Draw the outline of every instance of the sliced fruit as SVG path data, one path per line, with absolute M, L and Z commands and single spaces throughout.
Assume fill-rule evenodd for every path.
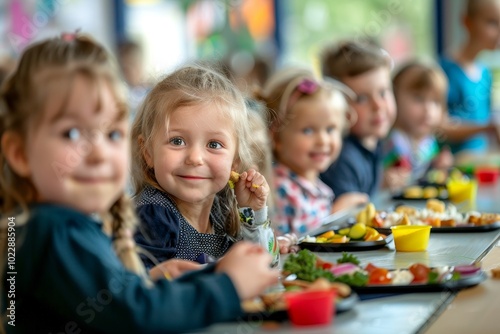
M 361 223 L 357 223 L 352 226 L 348 235 L 351 239 L 362 239 L 366 232 L 366 225 Z
M 348 235 L 350 231 L 350 228 L 342 228 L 344 229 L 340 229 L 337 233 L 340 235 Z
M 332 230 L 331 230 L 329 231 L 328 231 L 318 236 L 318 237 L 322 238 L 326 238 L 327 239 L 332 238 L 335 234 L 336 233 Z
M 358 213 L 356 218 L 356 222 L 362 224 L 366 224 L 367 222 L 367 213 L 365 209 L 363 209 Z
M 369 224 L 371 223 L 374 217 L 376 212 L 375 207 L 373 203 L 368 203 L 365 209 L 366 211 L 366 218 L 367 222 L 365 223 Z
M 380 236 L 380 233 L 376 230 L 370 227 L 367 227 L 367 229 L 364 237 L 363 237 L 365 241 L 375 241 L 379 240 Z
M 343 235 L 336 235 L 332 238 L 328 239 L 328 242 L 333 243 L 345 243 L 349 242 L 349 238 L 347 236 Z

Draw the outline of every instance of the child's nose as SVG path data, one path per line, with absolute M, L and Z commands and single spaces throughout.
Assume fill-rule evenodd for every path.
M 87 155 L 87 160 L 92 163 L 96 163 L 101 162 L 105 159 L 106 155 L 105 145 L 104 144 L 99 136 L 97 136 L 87 141 L 89 142 L 88 143 L 89 151 Z
M 321 145 L 321 144 L 325 144 L 325 143 L 329 142 L 330 138 L 330 137 L 327 131 L 319 131 L 316 136 L 316 142 Z
M 203 154 L 201 149 L 195 146 L 192 146 L 188 151 L 188 153 L 186 159 L 186 164 L 191 165 L 199 165 L 203 164 Z
M 382 108 L 382 107 L 384 104 L 385 103 L 383 98 L 378 96 L 377 96 L 371 99 L 371 101 L 372 109 L 376 111 L 377 111 Z

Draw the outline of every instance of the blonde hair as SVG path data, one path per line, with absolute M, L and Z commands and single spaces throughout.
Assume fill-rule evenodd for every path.
M 144 157 L 145 151 L 152 148 L 153 140 L 160 130 L 167 124 L 172 113 L 180 107 L 204 104 L 214 105 L 231 120 L 234 125 L 234 135 L 237 141 L 236 155 L 235 160 L 240 171 L 246 170 L 255 163 L 251 153 L 251 137 L 249 133 L 247 108 L 243 96 L 231 82 L 228 78 L 207 66 L 198 65 L 185 66 L 168 75 L 155 86 L 147 96 L 134 122 L 132 129 L 132 174 L 135 193 L 139 194 L 147 184 L 168 193 L 168 189 L 162 189 L 155 177 L 154 169 L 149 167 Z M 226 233 L 232 236 L 238 236 L 240 229 L 239 216 L 235 196 L 228 185 L 219 192 L 221 206 L 226 220 L 225 225 Z
M 59 38 L 49 39 L 33 45 L 26 49 L 15 72 L 4 84 L 0 92 L 0 139 L 7 132 L 17 133 L 25 143 L 28 131 L 42 117 L 48 103 L 54 96 L 62 96 L 61 100 L 66 102 L 71 91 L 74 78 L 82 75 L 97 84 L 102 80 L 108 83 L 114 91 L 115 97 L 124 117 L 127 112 L 125 96 L 122 86 L 117 77 L 114 63 L 104 48 L 88 37 L 69 34 Z M 134 242 L 129 231 L 135 229 L 136 219 L 133 208 L 127 196 L 123 195 L 111 206 L 108 214 L 102 217 L 105 231 L 111 234 L 114 240 L 115 251 L 126 268 L 145 277 L 145 270 L 134 249 Z M 17 225 L 25 223 L 29 217 L 28 205 L 36 200 L 37 191 L 30 179 L 18 176 L 8 163 L 2 147 L 0 151 L 0 163 L 2 171 L 0 178 L 0 200 L 3 213 L 7 214 L 19 209 L 23 213 L 24 221 L 16 220 Z M 3 233 L 0 241 L 3 251 L 7 245 L 6 234 Z M 59 112 L 64 112 L 64 102 Z M 4 232 L 8 226 L 0 226 Z M 1 262 L 5 263 L 6 259 L 2 257 Z
M 386 67 L 390 70 L 392 67 L 392 60 L 388 52 L 377 45 L 372 40 L 354 41 L 348 40 L 339 42 L 333 45 L 327 46 L 320 55 L 322 72 L 323 76 L 333 78 L 342 81 L 346 78 L 357 76 L 381 67 Z
M 346 97 L 354 98 L 354 93 L 348 87 L 337 81 L 333 80 L 324 81 L 317 79 L 310 70 L 299 68 L 286 68 L 275 73 L 268 81 L 261 91 L 256 93 L 256 98 L 264 102 L 267 108 L 266 115 L 266 121 L 269 126 L 271 138 L 274 140 L 277 136 L 287 124 L 290 118 L 293 117 L 292 107 L 298 101 L 302 99 L 316 98 L 325 93 L 331 100 L 337 110 L 343 111 L 346 118 L 342 124 L 346 124 L 348 114 L 352 112 L 347 102 Z M 314 86 L 311 92 L 300 92 L 300 85 L 305 82 Z

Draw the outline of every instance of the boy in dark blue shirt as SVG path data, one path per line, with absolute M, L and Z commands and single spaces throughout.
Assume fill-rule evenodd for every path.
M 321 179 L 332 188 L 336 196 L 333 207 L 333 211 L 352 206 L 368 201 L 369 197 L 378 189 L 382 173 L 380 140 L 386 137 L 395 120 L 396 112 L 390 73 L 392 62 L 387 52 L 372 43 L 366 42 L 344 41 L 325 51 L 322 58 L 322 71 L 324 76 L 340 81 L 353 90 L 356 96 L 350 103 L 357 117 L 351 119 L 352 126 L 349 135 L 345 138 L 339 158 L 321 175 Z

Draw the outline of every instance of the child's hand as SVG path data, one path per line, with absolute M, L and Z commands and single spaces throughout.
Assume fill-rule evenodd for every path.
M 295 253 L 299 250 L 298 243 L 298 239 L 296 235 L 292 233 L 293 234 L 286 234 L 282 236 L 279 236 L 276 238 L 279 244 L 279 246 L 280 254 Z
M 171 259 L 161 263 L 154 267 L 148 272 L 152 280 L 156 280 L 161 278 L 174 279 L 180 276 L 189 271 L 197 270 L 202 268 L 202 265 L 192 261 L 177 259 Z
M 333 213 L 344 209 L 353 208 L 361 204 L 368 203 L 369 197 L 366 193 L 354 192 L 348 192 L 350 193 L 345 193 L 336 198 L 332 206 L 331 212 Z
M 225 272 L 231 279 L 236 289 L 241 300 L 244 300 L 256 297 L 262 293 L 267 288 L 278 282 L 279 271 L 276 269 L 271 269 L 270 265 L 272 261 L 272 257 L 268 252 L 258 245 L 243 241 L 232 246 L 228 253 L 220 260 L 216 267 L 216 272 Z
M 403 167 L 391 167 L 384 172 L 384 179 L 383 186 L 390 189 L 392 191 L 400 190 L 409 184 L 411 175 L 411 170 Z
M 438 169 L 442 169 L 446 170 L 452 167 L 454 162 L 454 158 L 449 148 L 443 148 L 436 158 L 434 158 L 433 164 L 432 164 L 434 168 Z
M 235 183 L 234 188 L 235 195 L 239 206 L 242 207 L 249 207 L 256 211 L 266 207 L 267 198 L 269 193 L 269 186 L 263 175 L 253 169 L 249 169 L 248 171 L 241 173 L 238 182 Z

